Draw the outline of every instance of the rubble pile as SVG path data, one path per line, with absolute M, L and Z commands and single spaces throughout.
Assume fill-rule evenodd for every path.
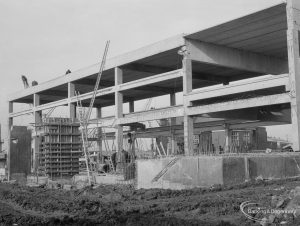
M 298 186 L 294 189 L 285 191 L 282 195 L 273 195 L 271 198 L 271 207 L 272 208 L 268 209 L 268 215 L 263 218 L 260 223 L 264 226 L 271 225 L 295 225 L 295 223 L 299 221 L 300 223 L 300 186 Z

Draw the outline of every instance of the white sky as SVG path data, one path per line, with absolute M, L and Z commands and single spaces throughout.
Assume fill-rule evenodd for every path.
M 283 0 L 215 0 L 211 1 L 197 0 L 73 0 L 0 0 L 0 107 L 0 122 L 2 126 L 2 136 L 5 132 L 7 123 L 7 94 L 23 89 L 20 75 L 25 74 L 31 83 L 32 80 L 43 82 L 64 74 L 67 69 L 76 70 L 98 62 L 102 54 L 106 39 L 111 39 L 111 43 L 108 58 L 181 33 L 188 33 L 196 31 L 236 18 L 281 2 Z M 272 129 L 270 135 L 281 136 L 285 138 L 290 126 Z M 25 121 L 20 118 L 16 122 Z

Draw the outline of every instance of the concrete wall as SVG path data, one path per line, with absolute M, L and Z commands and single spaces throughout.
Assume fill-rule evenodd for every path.
M 222 157 L 213 157 L 205 156 L 203 157 L 183 157 L 178 160 L 172 167 L 168 168 L 167 172 L 159 178 L 158 182 L 152 182 L 152 179 L 157 175 L 163 170 L 164 170 L 167 164 L 175 158 L 154 159 L 148 160 L 137 160 L 137 188 L 154 188 L 177 189 L 184 189 L 196 187 L 203 187 L 208 186 L 214 184 L 223 184 Z
M 223 162 L 223 169 L 222 167 L 223 173 L 223 184 L 227 185 L 232 184 L 238 184 L 244 182 L 246 177 L 245 166 L 245 161 L 244 157 L 224 157 L 222 158 Z
M 265 179 L 284 178 L 298 176 L 300 171 L 300 156 L 298 155 L 294 155 L 286 156 L 282 155 L 278 156 L 274 155 L 276 156 L 265 156 L 253 157 L 249 158 L 249 171 L 250 179 L 254 179 L 258 177 L 261 177 Z
M 300 176 L 300 154 L 263 154 L 259 156 L 247 155 L 225 156 L 205 156 L 181 157 L 175 164 L 168 168 L 167 164 L 175 158 L 171 158 L 144 160 L 137 160 L 137 188 L 153 188 L 176 189 L 186 189 L 196 187 L 208 187 L 216 184 L 227 185 L 239 184 L 244 182 L 249 179 L 253 179 L 254 180 L 259 177 L 265 179 L 286 178 Z M 164 171 L 157 181 L 152 181 L 159 173 Z
M 9 169 L 12 179 L 14 174 L 19 178 L 21 174 L 22 175 L 27 176 L 25 175 L 30 174 L 31 166 L 30 167 L 31 159 L 31 130 L 28 130 L 27 127 L 23 126 L 14 126 L 11 132 L 10 164 L 10 169 Z

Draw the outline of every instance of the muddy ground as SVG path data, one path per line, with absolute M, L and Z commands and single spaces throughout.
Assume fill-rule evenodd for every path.
M 217 186 L 207 189 L 197 189 L 178 191 L 156 189 L 146 190 L 135 190 L 128 186 L 101 186 L 97 188 L 90 188 L 69 191 L 63 190 L 54 190 L 42 188 L 31 188 L 14 184 L 8 184 L 0 183 L 0 225 L 260 225 L 248 219 L 240 212 L 240 204 L 245 201 L 253 201 L 261 203 L 262 205 L 269 206 L 273 195 L 280 195 L 300 185 L 300 180 L 295 179 L 291 180 L 269 182 L 263 181 L 253 182 L 235 186 Z M 300 225 L 300 221 L 296 219 L 285 225 Z

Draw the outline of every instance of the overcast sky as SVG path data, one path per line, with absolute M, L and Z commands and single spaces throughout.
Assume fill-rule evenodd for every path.
M 110 39 L 111 43 L 108 58 L 181 33 L 190 33 L 236 18 L 281 2 L 283 0 L 215 0 L 211 1 L 197 0 L 73 0 L 0 0 L 0 74 L 1 78 L 0 87 L 0 122 L 2 126 L 2 130 L 6 130 L 7 118 L 7 94 L 23 89 L 23 85 L 20 78 L 21 73 L 26 75 L 31 83 L 32 79 L 41 83 L 64 74 L 67 69 L 76 70 L 98 62 L 101 56 L 106 40 Z M 273 129 L 270 134 L 285 137 L 290 127 L 283 129 Z M 21 122 L 23 118 L 19 118 L 16 122 Z

